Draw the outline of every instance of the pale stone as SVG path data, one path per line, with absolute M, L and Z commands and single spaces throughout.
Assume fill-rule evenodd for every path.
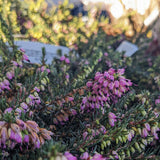
M 38 42 L 26 41 L 15 41 L 15 45 L 18 46 L 18 49 L 22 48 L 25 52 L 25 53 L 28 57 L 31 63 L 41 63 L 42 53 L 42 49 L 44 46 L 46 53 L 46 57 L 45 55 L 46 63 L 47 64 L 51 64 L 52 62 L 53 58 L 58 57 L 57 52 L 59 50 L 63 51 L 62 52 L 62 55 L 66 54 L 67 56 L 69 53 L 70 49 L 66 47 L 62 46 L 58 46 L 47 44 L 42 43 Z M 1 61 L 1 57 L 0 59 Z
M 134 44 L 127 41 L 123 41 L 116 50 L 116 51 L 121 52 L 125 52 L 125 56 L 129 57 L 133 55 L 138 49 L 138 46 Z

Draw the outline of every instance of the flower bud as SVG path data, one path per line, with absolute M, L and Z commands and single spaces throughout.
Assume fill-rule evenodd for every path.
M 130 156 L 130 151 L 128 150 L 127 149 L 126 153 L 129 158 Z
M 120 141 L 121 142 L 123 143 L 122 137 L 120 135 L 118 138 Z
M 142 116 L 145 116 L 147 114 L 145 110 L 142 110 L 141 112 Z
M 40 85 L 40 88 L 43 92 L 45 89 L 46 88 L 42 85 Z
M 101 142 L 101 149 L 104 150 L 104 146 Z
M 125 136 L 122 136 L 122 139 L 125 144 L 127 140 Z
M 78 149 L 81 151 L 79 152 L 83 152 L 81 153 L 85 152 L 82 148 Z
M 135 150 L 132 146 L 130 149 L 133 154 L 135 153 Z
M 145 149 L 145 145 L 141 143 L 140 142 L 140 147 L 144 150 Z
M 144 125 L 148 132 L 149 130 L 150 132 L 150 127 L 149 123 L 145 123 Z
M 120 139 L 116 138 L 116 144 L 118 144 L 119 140 Z
M 109 147 L 111 145 L 111 141 L 107 140 L 106 143 Z
M 144 138 L 148 136 L 148 132 L 146 128 L 143 128 L 142 131 L 142 135 L 141 133 L 142 137 L 144 137 Z
M 106 147 L 106 142 L 105 141 L 101 142 L 103 143 L 104 147 Z
M 147 140 L 146 139 L 142 139 L 142 143 L 145 145 L 147 145 Z
M 143 105 L 146 101 L 146 98 L 144 96 L 142 99 L 142 103 Z
M 135 148 L 139 151 L 141 151 L 139 144 L 136 142 L 135 143 Z
M 141 129 L 142 128 L 137 128 L 138 134 L 141 135 L 142 134 Z

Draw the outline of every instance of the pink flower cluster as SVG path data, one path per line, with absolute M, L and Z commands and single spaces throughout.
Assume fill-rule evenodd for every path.
M 152 126 L 151 128 L 149 123 L 145 123 L 144 126 L 144 127 L 141 132 L 141 136 L 145 138 L 148 136 L 152 135 L 152 137 L 153 135 L 155 139 L 159 139 L 158 136 L 157 131 L 159 131 L 160 129 L 156 126 Z
M 5 79 L 1 82 L 0 83 L 0 93 L 5 90 L 10 90 L 10 86 L 9 88 L 10 82 L 7 80 L 12 80 L 14 78 L 15 74 L 16 73 L 14 73 L 16 68 L 18 67 L 22 68 L 23 65 L 21 59 L 20 61 L 16 62 L 18 61 L 11 61 L 12 65 L 13 65 L 11 69 L 11 70 L 6 73 L 6 78 L 3 78 Z M 29 61 L 28 57 L 26 56 L 28 55 L 23 54 L 22 59 L 23 60 Z
M 0 93 L 5 90 L 10 90 L 10 84 L 8 80 L 6 79 L 5 79 L 1 82 L 0 83 Z
M 94 154 L 94 156 L 89 155 L 89 154 L 90 153 L 87 152 L 83 153 L 80 157 L 81 160 L 105 160 L 109 158 L 104 158 L 101 154 L 97 153 Z M 64 155 L 62 159 L 67 160 L 78 160 L 78 158 L 74 156 L 70 153 L 67 151 L 64 153 Z
M 105 71 L 104 73 L 97 72 L 95 75 L 94 80 L 90 81 L 88 81 L 86 85 L 87 85 L 88 89 L 90 95 L 87 96 L 82 99 L 81 108 L 82 111 L 87 110 L 88 112 L 96 108 L 103 108 L 104 105 L 107 105 L 109 108 L 109 104 L 113 102 L 114 103 L 116 103 L 119 97 L 120 98 L 125 92 L 129 91 L 129 87 L 132 86 L 132 82 L 124 77 L 123 75 L 125 70 L 123 69 L 119 69 L 116 71 L 115 69 L 111 68 L 107 71 L 109 72 Z
M 92 157 L 93 156 L 90 156 L 88 152 L 86 152 L 82 154 L 80 158 L 82 160 L 105 160 L 109 158 L 104 158 L 101 154 L 97 153 Z
M 36 95 L 30 94 L 28 98 L 28 102 L 27 100 L 28 105 L 32 106 L 35 105 L 39 105 L 41 102 L 39 95 L 37 93 Z
M 6 77 L 10 80 L 14 78 L 14 70 L 10 70 L 12 71 L 8 71 L 6 74 Z
M 149 123 L 145 123 L 142 129 L 138 129 L 138 133 L 140 134 L 142 138 L 145 138 L 149 136 L 154 136 L 154 139 L 159 139 L 158 136 L 157 131 L 159 131 L 160 130 L 156 125 L 151 127 Z M 134 130 L 130 130 L 128 136 L 128 141 L 131 141 L 132 139 L 135 135 L 135 131 Z
M 26 101 L 21 103 L 19 108 L 16 108 L 16 113 L 17 111 L 18 115 L 17 117 L 20 117 L 21 113 L 22 112 L 27 113 L 25 112 L 29 111 L 29 107 L 32 106 L 38 106 L 41 102 L 41 100 L 38 93 L 41 91 L 42 90 L 44 90 L 44 87 L 46 84 L 47 83 L 45 78 L 39 83 L 37 83 L 37 85 L 38 86 L 34 87 L 33 91 L 34 90 L 33 94 L 30 94 L 26 99 Z M 47 73 L 51 73 L 49 72 L 51 71 L 44 66 L 40 67 L 42 68 L 38 68 L 37 72 L 41 72 L 44 73 L 42 72 L 47 71 Z M 18 86 L 22 89 L 22 85 L 20 82 Z M 41 87 L 36 87 L 39 86 Z M 41 90 L 39 89 L 41 88 Z
M 16 123 L 8 123 L 4 121 L 0 121 L 0 148 L 3 149 L 7 148 L 8 147 L 12 149 L 17 145 L 23 146 L 24 145 L 30 146 L 31 147 L 35 149 L 36 148 L 40 148 L 40 146 L 44 144 L 45 140 L 49 140 L 51 139 L 51 135 L 53 135 L 53 133 L 43 128 L 39 128 L 38 124 L 36 122 L 32 121 L 29 120 L 25 122 L 19 119 L 16 119 Z
M 64 154 L 65 158 L 67 158 L 67 160 L 77 160 L 77 158 L 70 153 L 66 151 Z
M 66 121 L 67 122 L 69 120 L 69 116 L 75 116 L 77 113 L 78 112 L 74 109 L 69 109 L 69 112 L 68 113 L 63 111 L 62 113 L 58 115 L 53 119 L 53 123 L 55 124 L 59 124 L 64 125 Z
M 64 56 L 61 56 L 60 59 L 60 61 L 65 61 L 65 63 L 69 64 L 70 62 L 70 60 Z
M 43 66 L 39 68 L 38 67 L 37 72 L 41 72 L 48 71 L 46 72 L 50 73 L 50 69 L 46 68 L 46 66 Z
M 86 140 L 91 140 L 96 136 L 100 134 L 105 134 L 106 132 L 106 128 L 103 126 L 102 126 L 98 129 L 90 129 L 90 133 L 91 133 L 90 135 L 88 131 L 87 133 L 87 131 L 83 133 L 83 139 Z M 89 124 L 87 125 L 86 126 L 86 127 L 90 127 L 90 124 Z
M 117 117 L 114 113 L 110 112 L 109 112 L 108 116 L 109 120 L 109 124 L 113 127 L 115 122 L 118 121 L 116 119 Z
M 160 96 L 157 97 L 159 98 L 155 100 L 155 104 L 158 105 L 156 104 L 160 104 Z

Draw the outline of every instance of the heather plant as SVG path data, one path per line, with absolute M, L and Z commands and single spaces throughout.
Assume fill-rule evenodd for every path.
M 44 65 L 38 68 L 34 68 L 33 72 L 35 72 L 36 76 L 30 75 L 28 73 L 28 80 L 26 80 L 27 76 L 25 71 L 27 68 L 24 63 L 24 61 L 29 61 L 28 57 L 25 54 L 23 50 L 17 50 L 13 43 L 13 39 L 12 35 L 5 31 L 10 30 L 5 22 L 1 17 L 3 27 L 2 28 L 6 36 L 9 40 L 9 43 L 10 47 L 14 47 L 10 50 L 9 48 L 4 42 L 1 37 L 1 50 L 4 54 L 3 55 L 1 64 L 0 83 L 0 95 L 1 99 L 0 101 L 1 105 L 0 112 L 1 117 L 0 124 L 0 142 L 1 154 L 3 158 L 3 152 L 12 150 L 17 149 L 23 151 L 27 146 L 27 150 L 38 148 L 44 144 L 45 140 L 50 140 L 53 133 L 49 131 L 44 128 L 40 128 L 38 124 L 32 119 L 33 115 L 32 116 L 33 110 L 42 102 L 39 96 L 40 92 L 43 92 L 47 83 L 48 79 L 47 75 L 50 71 Z M 25 83 L 32 80 L 32 84 Z M 4 50 L 7 48 L 9 50 Z

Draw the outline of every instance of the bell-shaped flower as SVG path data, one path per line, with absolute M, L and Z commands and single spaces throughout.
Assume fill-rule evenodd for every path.
M 29 136 L 27 135 L 25 135 L 23 141 L 25 143 L 29 143 Z
M 145 123 L 144 125 L 148 132 L 149 131 L 151 130 L 150 127 L 149 123 Z
M 65 152 L 64 155 L 67 159 L 68 160 L 77 160 L 77 158 L 70 153 L 69 152 Z
M 143 128 L 142 131 L 141 136 L 142 134 L 142 137 L 146 138 L 148 136 L 148 132 L 146 128 Z

